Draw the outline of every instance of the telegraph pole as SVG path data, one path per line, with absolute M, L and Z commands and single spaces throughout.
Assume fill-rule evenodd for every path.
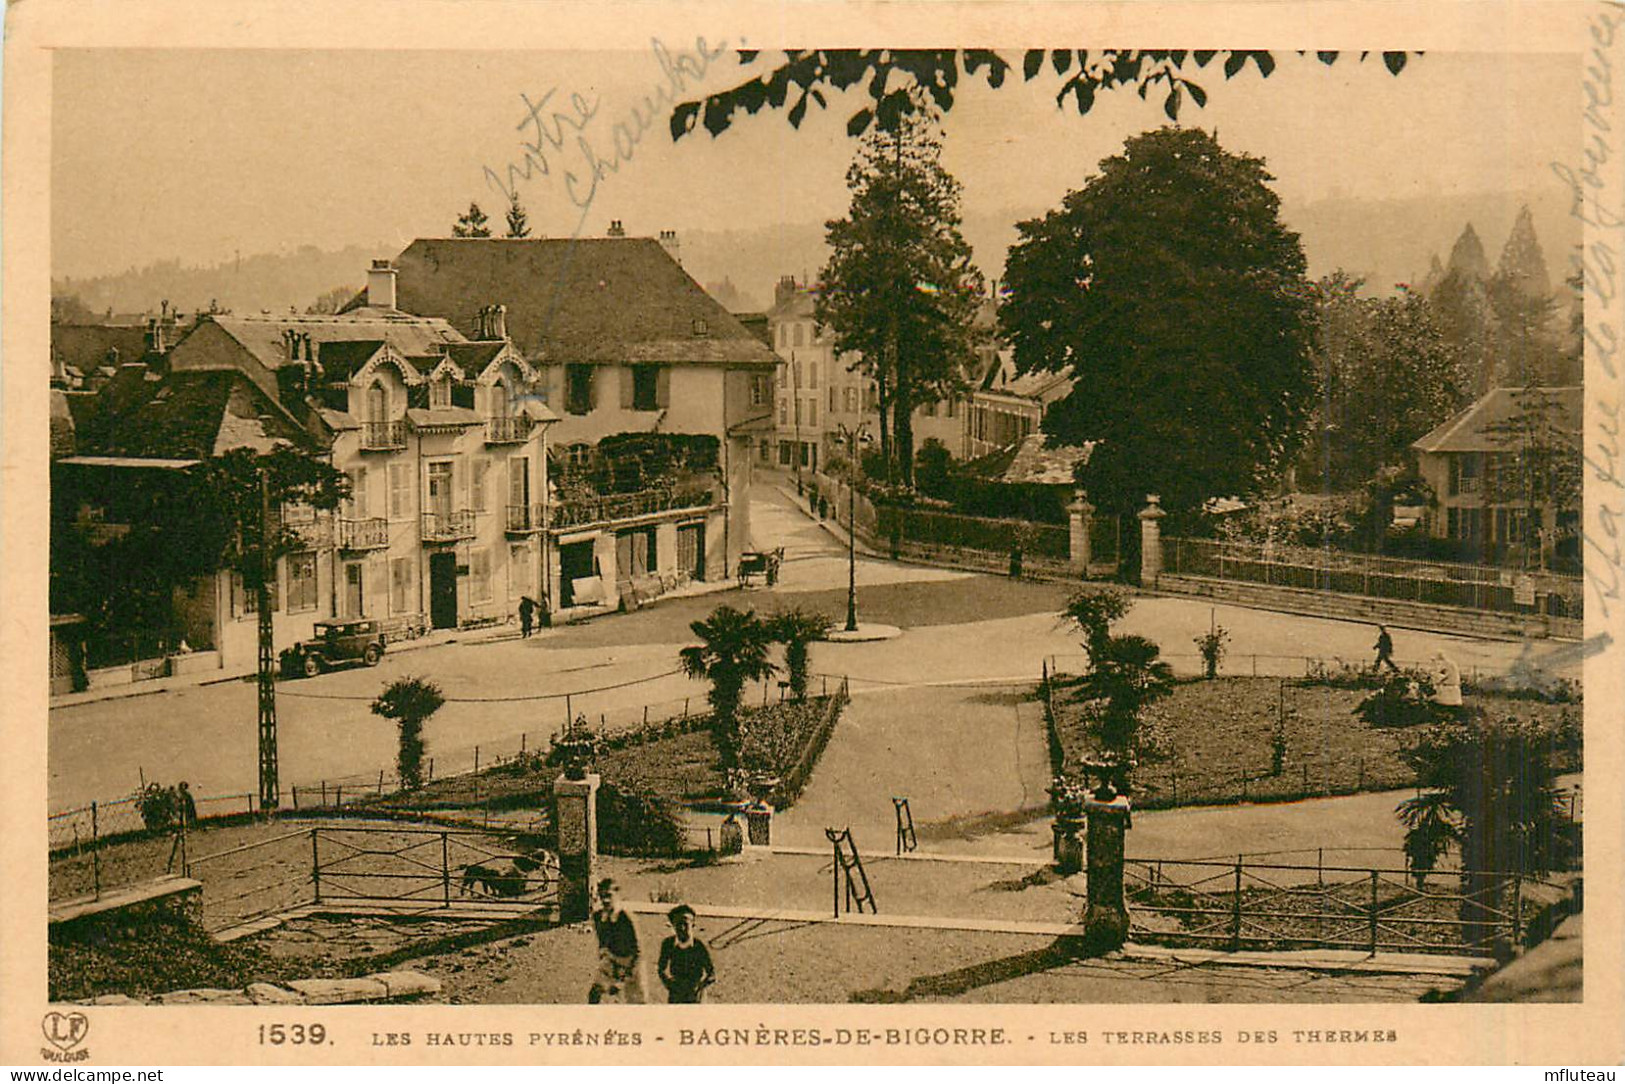
M 271 516 L 268 475 L 262 466 L 260 473 L 261 507 L 260 511 L 259 574 L 256 596 L 258 615 L 258 708 L 259 802 L 261 812 L 274 812 L 279 804 L 278 752 L 275 689 L 275 660 L 270 584 L 273 567 L 271 556 Z

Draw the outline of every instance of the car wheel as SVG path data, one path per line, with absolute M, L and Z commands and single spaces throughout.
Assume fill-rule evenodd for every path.
M 363 659 L 366 665 L 371 666 L 376 666 L 380 662 L 382 654 L 382 648 L 376 644 L 370 644 L 366 646 L 363 655 Z
M 320 674 L 322 669 L 321 662 L 318 656 L 312 654 L 308 654 L 303 657 L 302 664 L 302 672 L 307 677 L 314 677 Z

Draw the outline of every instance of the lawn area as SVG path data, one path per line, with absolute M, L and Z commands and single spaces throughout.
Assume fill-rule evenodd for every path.
M 605 784 L 627 794 L 635 794 L 674 806 L 729 797 L 708 717 L 696 716 L 603 735 L 593 766 Z M 365 803 L 367 807 L 419 810 L 546 808 L 561 768 L 540 751 L 523 758 L 516 757 L 475 773 L 437 779 L 414 791 L 394 793 Z M 747 768 L 780 777 L 790 774 L 813 741 L 834 696 L 814 696 L 801 703 L 787 701 L 744 711 L 742 760 Z
M 1370 690 L 1332 687 L 1275 678 L 1234 677 L 1181 682 L 1172 696 L 1149 709 L 1145 725 L 1170 755 L 1138 766 L 1133 782 L 1137 808 L 1159 808 L 1250 800 L 1280 800 L 1401 788 L 1414 784 L 1414 774 L 1399 755 L 1407 738 L 1404 730 L 1371 728 L 1353 710 Z M 1056 684 L 1056 730 L 1069 770 L 1094 748 L 1064 684 Z M 1472 701 L 1494 714 L 1535 720 L 1556 730 L 1566 710 L 1576 712 L 1575 706 L 1496 696 L 1473 696 Z M 1273 773 L 1273 742 L 1283 712 L 1285 747 L 1280 774 Z M 1564 770 L 1578 770 L 1579 764 L 1560 763 Z

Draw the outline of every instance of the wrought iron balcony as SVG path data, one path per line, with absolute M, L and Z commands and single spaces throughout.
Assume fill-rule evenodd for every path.
M 511 534 L 524 534 L 539 531 L 545 526 L 545 510 L 542 504 L 531 504 L 527 505 L 507 505 L 506 531 Z
M 406 444 L 406 424 L 403 420 L 390 422 L 364 422 L 361 431 L 361 451 L 390 451 L 403 449 Z
M 339 523 L 340 529 L 340 548 L 353 551 L 368 550 L 388 547 L 389 543 L 388 521 L 380 516 L 361 519 L 341 519 Z
M 700 486 L 665 488 L 626 493 L 562 499 L 554 503 L 548 527 L 555 530 L 636 518 L 673 510 L 710 507 L 718 501 L 714 489 Z
M 486 444 L 525 443 L 529 438 L 534 424 L 531 418 L 524 416 L 511 416 L 511 417 L 489 418 L 486 424 Z
M 427 512 L 422 515 L 422 538 L 424 542 L 446 542 L 472 538 L 475 532 L 475 518 L 473 512 L 465 510 L 452 512 Z

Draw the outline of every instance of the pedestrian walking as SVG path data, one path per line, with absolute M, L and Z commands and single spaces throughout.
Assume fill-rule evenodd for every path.
M 715 969 L 708 947 L 693 932 L 695 913 L 687 904 L 680 904 L 667 913 L 674 933 L 663 940 L 660 951 L 657 972 L 668 993 L 668 1003 L 696 1004 L 701 1002 L 704 989 L 715 981 Z
M 637 932 L 632 917 L 620 904 L 618 887 L 613 879 L 605 878 L 597 887 L 598 907 L 592 918 L 599 950 L 599 972 L 587 995 L 589 1004 L 611 1003 L 640 1004 L 645 1002 L 642 960 Z
M 191 792 L 187 781 L 180 781 L 176 797 L 177 815 L 182 825 L 189 828 L 193 826 L 197 819 L 197 810 L 194 797 Z
M 1393 640 L 1385 625 L 1378 625 L 1379 634 L 1375 644 L 1376 658 L 1373 667 L 1374 671 L 1379 670 L 1386 664 L 1392 672 L 1399 669 L 1393 660 Z
M 522 596 L 518 609 L 519 620 L 521 627 L 522 638 L 528 638 L 531 633 L 536 606 L 535 602 L 528 596 Z

